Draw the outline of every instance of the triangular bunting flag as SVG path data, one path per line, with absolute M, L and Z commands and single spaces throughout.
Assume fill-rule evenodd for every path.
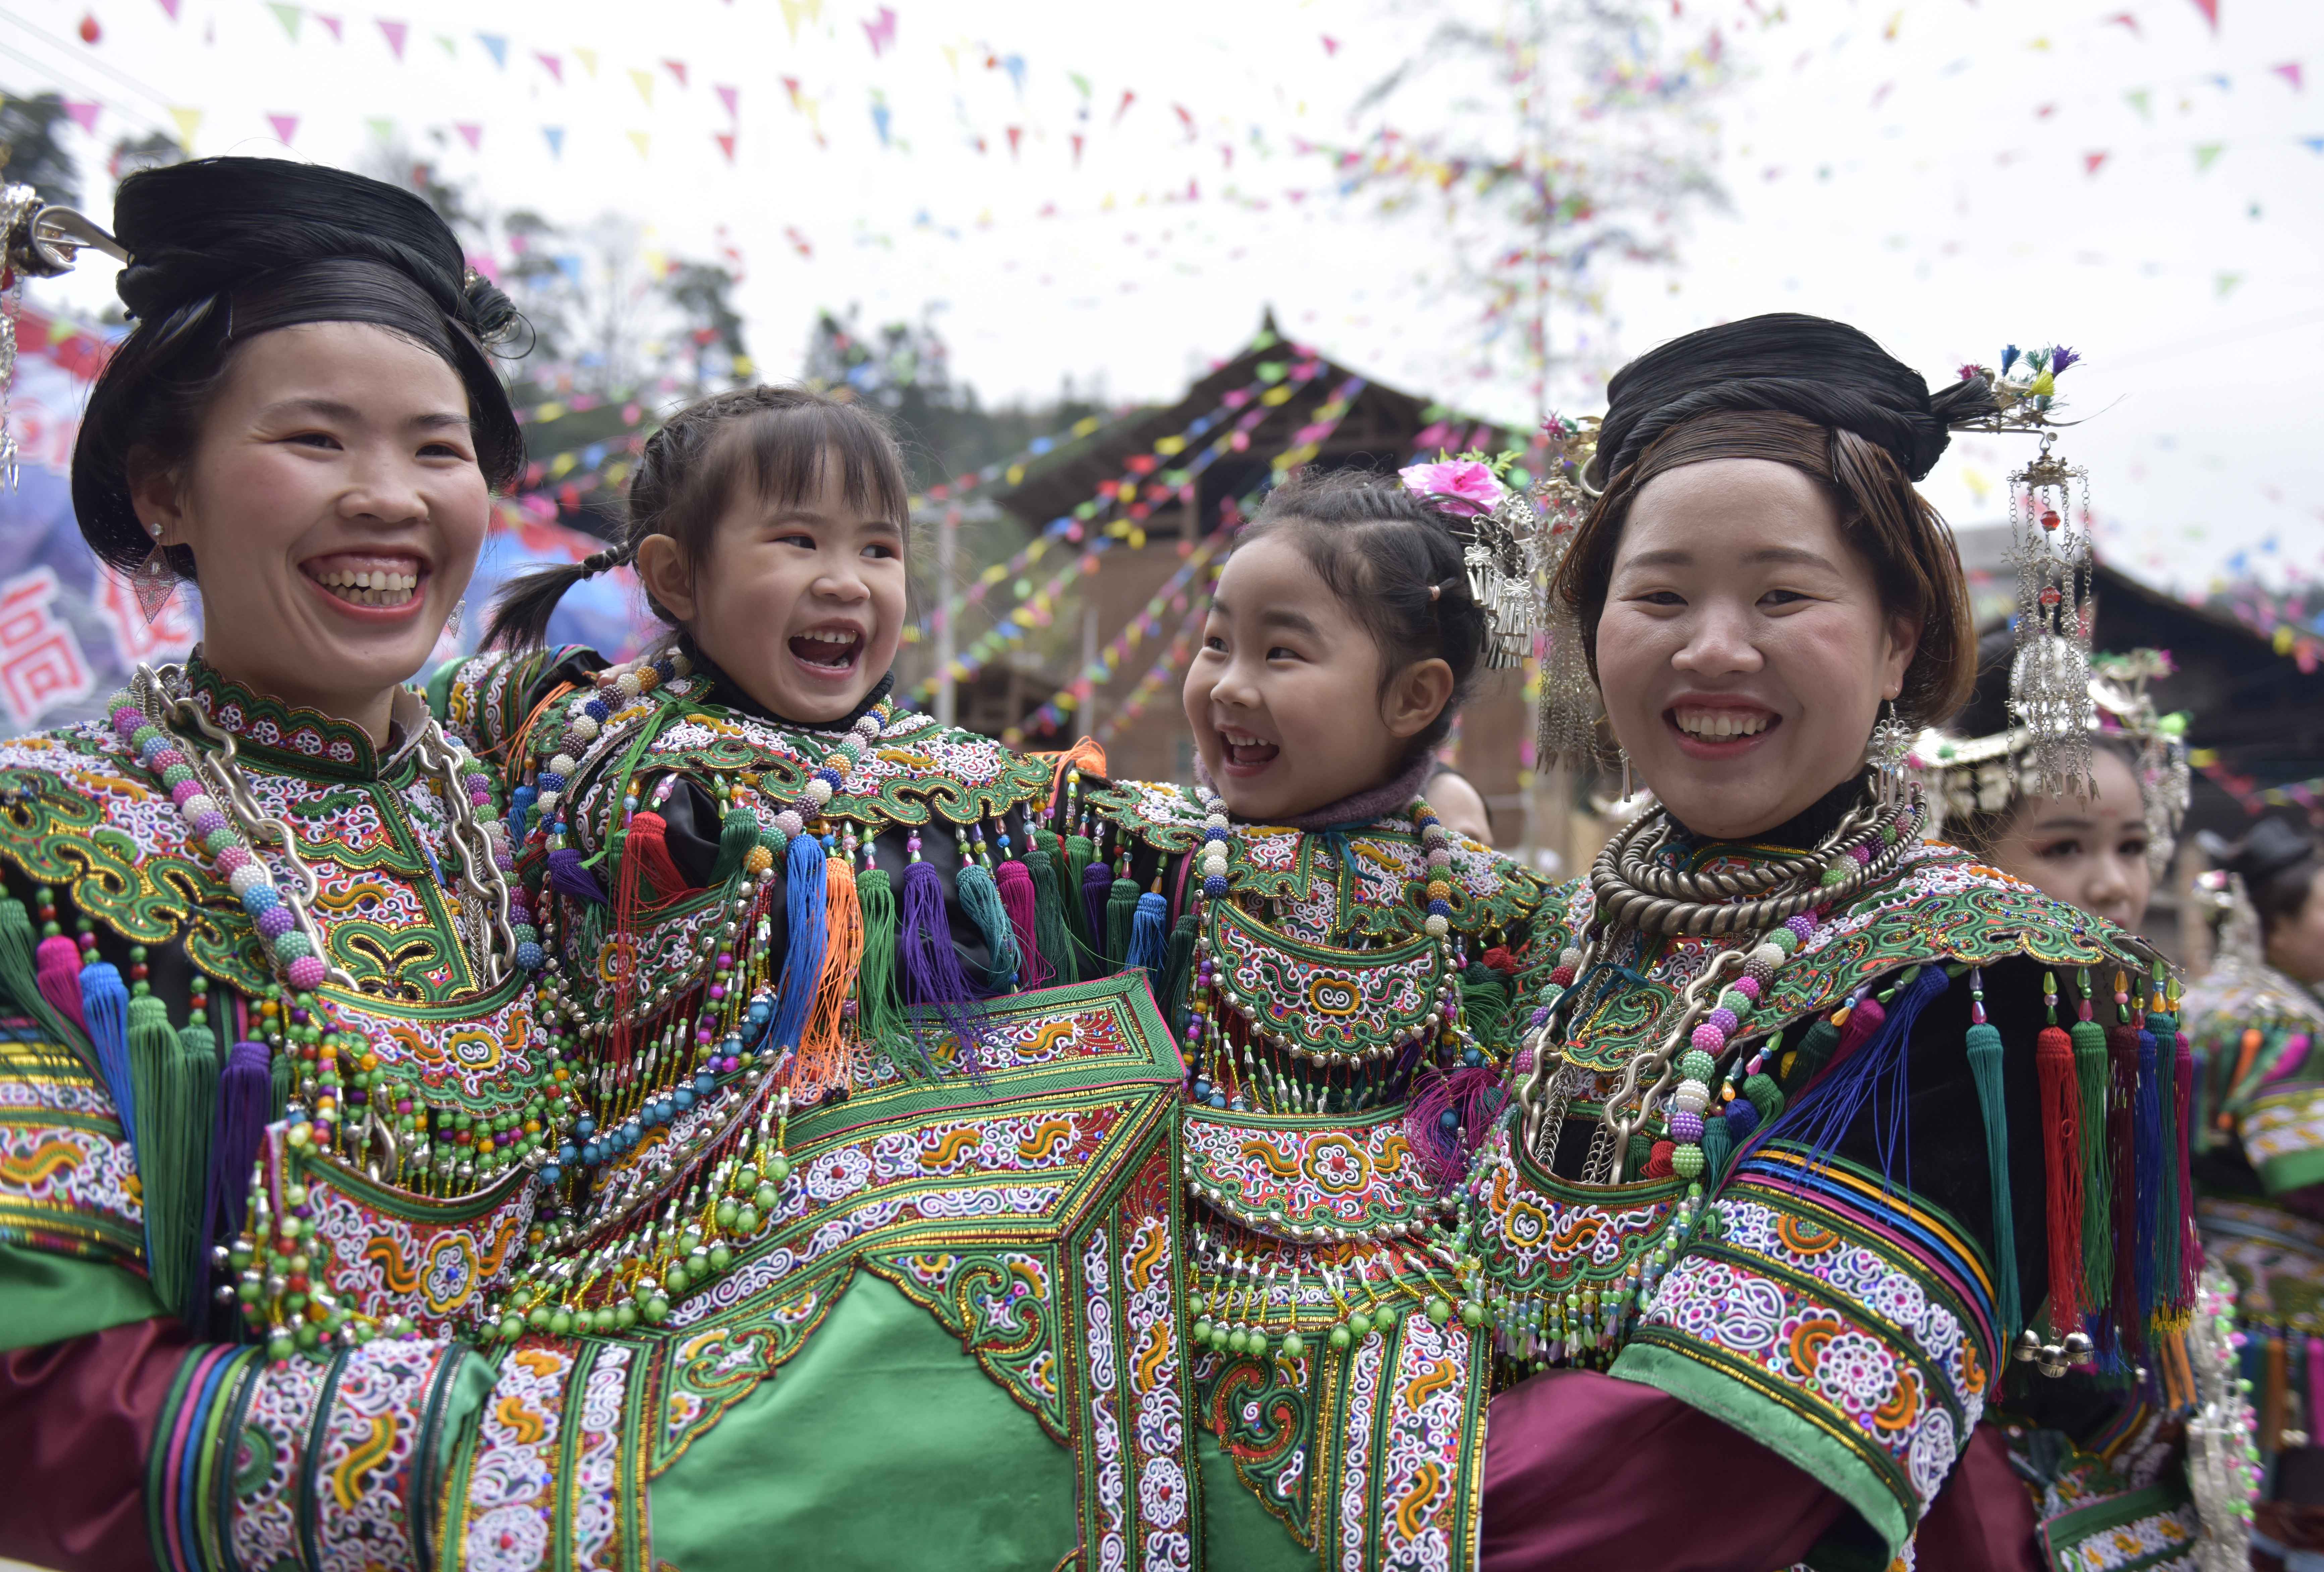
M 822 8 L 822 0 L 779 0 L 780 8 L 788 32 L 792 41 L 797 41 L 800 19 L 819 20 Z
M 328 30 L 336 41 L 344 42 L 343 19 L 337 16 L 324 14 L 317 12 L 315 18 L 318 23 Z
M 2324 154 L 2324 136 L 2312 136 L 2299 139 L 2301 144 L 2312 152 Z
M 479 123 L 456 123 L 455 129 L 474 152 L 479 150 L 483 127 Z
M 172 23 L 179 21 L 180 0 L 158 0 Z
M 190 154 L 195 135 L 203 118 L 203 111 L 198 108 L 172 106 L 169 111 L 178 129 L 180 146 Z
M 2110 155 L 2106 152 L 2095 152 L 2083 154 L 2086 174 L 2094 176 L 2107 160 Z
M 563 126 L 543 126 L 542 131 L 554 159 L 561 161 L 562 147 L 566 133 Z
M 714 133 L 715 140 L 730 165 L 733 164 L 735 157 L 736 137 L 733 133 L 722 132 Z
M 597 51 L 594 50 L 576 46 L 571 51 L 581 63 L 587 73 L 594 79 L 597 73 Z
M 715 90 L 731 118 L 738 117 L 738 87 L 732 86 L 715 86 Z
M 2151 98 L 2150 90 L 2142 88 L 2128 91 L 2126 95 L 2126 100 L 2144 119 L 2151 120 Z
M 383 142 L 392 139 L 396 124 L 392 117 L 368 117 L 365 124 L 374 138 Z
M 268 7 L 284 28 L 289 38 L 294 42 L 298 40 L 302 13 L 299 5 L 281 3 L 281 0 L 269 0 Z
M 687 67 L 684 61 L 672 59 L 666 59 L 661 62 L 664 68 L 670 72 L 683 90 L 688 86 Z
M 653 94 L 654 79 L 650 72 L 641 69 L 632 69 L 629 72 L 632 80 L 646 104 L 650 107 Z
M 393 55 L 399 62 L 402 60 L 409 31 L 407 23 L 380 18 L 378 24 Z
M 2224 151 L 2224 143 L 2211 142 L 2196 146 L 2193 150 L 2195 167 L 2198 172 L 2207 170 Z
M 650 133 L 643 130 L 631 130 L 627 133 L 629 139 L 636 148 L 641 159 L 649 156 Z
M 559 85 L 563 85 L 561 56 L 549 52 L 536 51 L 535 55 L 537 60 Z
M 96 102 L 78 102 L 68 100 L 62 104 L 69 116 L 86 133 L 93 134 L 101 106 Z
M 270 114 L 265 116 L 279 140 L 287 145 L 292 142 L 299 123 L 299 116 L 293 115 Z
M 2284 78 L 2295 91 L 2303 91 L 2303 68 L 2300 61 L 2290 61 L 2272 67 L 2270 70 Z
M 497 68 L 504 70 L 508 41 L 505 35 L 488 34 L 479 32 L 476 36 L 491 54 Z
M 2218 26 L 2219 0 L 2192 0 L 2192 2 L 2203 14 L 2213 32 L 2217 32 Z
M 448 59 L 456 59 L 456 41 L 451 35 L 437 34 L 434 39 L 443 50 Z

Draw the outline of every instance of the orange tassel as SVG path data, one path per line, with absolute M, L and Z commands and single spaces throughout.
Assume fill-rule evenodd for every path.
M 2234 1073 L 2229 1083 L 2231 1089 L 2239 1088 L 2249 1072 L 2264 1040 L 2262 1032 L 2256 1027 L 2246 1027 L 2240 1039 L 2238 1058 Z
M 831 1089 L 847 1085 L 851 1080 L 845 1009 L 853 994 L 863 951 L 864 928 L 853 870 L 847 856 L 831 856 L 825 861 L 826 942 L 815 998 L 798 1051 L 792 1083 L 807 1099 L 816 1099 Z

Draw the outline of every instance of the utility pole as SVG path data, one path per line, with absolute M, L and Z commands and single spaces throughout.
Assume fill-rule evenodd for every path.
M 947 508 L 939 524 L 937 538 L 936 602 L 932 621 L 936 663 L 935 717 L 940 725 L 950 727 L 956 723 L 956 693 L 953 672 L 955 657 L 952 601 L 954 590 L 958 523 L 956 510 Z

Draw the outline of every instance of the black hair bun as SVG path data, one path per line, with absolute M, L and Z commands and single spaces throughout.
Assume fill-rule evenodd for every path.
M 463 247 L 443 218 L 418 194 L 378 180 L 324 166 L 263 158 L 218 157 L 134 172 L 119 184 L 114 207 L 115 234 L 132 259 L 118 276 L 116 290 L 132 316 L 147 321 L 276 270 L 330 257 L 375 260 L 410 276 L 452 318 L 482 340 L 503 334 L 514 320 L 515 308 L 497 288 L 480 279 L 470 283 Z
M 2220 864 L 2241 878 L 2246 888 L 2255 892 L 2276 876 L 2317 855 L 2316 841 L 2301 827 L 2282 818 L 2264 818 L 2257 822 L 2241 841 L 2225 850 Z
M 1761 409 L 1791 413 L 1826 427 L 1846 429 L 1887 451 L 1914 482 L 1925 478 L 1949 444 L 1951 428 L 1993 412 L 1992 395 L 1983 378 L 1972 377 L 1932 395 L 1923 376 L 1884 351 L 1869 336 L 1846 324 L 1803 314 L 1775 312 L 1703 329 L 1665 344 L 1631 362 L 1612 378 L 1593 471 L 1596 481 L 1608 483 L 1660 436 L 1695 416 L 1719 411 Z

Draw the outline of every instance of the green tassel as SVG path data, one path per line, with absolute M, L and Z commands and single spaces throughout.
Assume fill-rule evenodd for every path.
M 1641 1132 L 1630 1135 L 1627 1148 L 1628 1159 L 1625 1171 L 1625 1180 L 1634 1182 L 1643 1179 L 1651 1159 L 1653 1140 L 1646 1134 Z
M 1480 962 L 1471 962 L 1461 976 L 1462 1011 L 1472 1035 L 1481 1044 L 1499 1039 L 1511 1002 L 1508 983 L 1504 974 Z
M 183 1058 L 163 1002 L 146 992 L 128 999 L 126 1034 L 132 1083 L 143 1159 L 140 1174 L 149 1277 L 159 1301 L 172 1311 L 182 1310 L 190 1260 L 190 1238 L 201 1192 L 198 1181 L 189 1198 L 186 1181 L 192 1093 Z
M 916 1052 L 914 1035 L 906 1028 L 894 983 L 899 933 L 898 912 L 890 876 L 885 869 L 871 866 L 856 872 L 856 889 L 864 928 L 863 951 L 857 979 L 857 1027 L 862 1035 L 906 1073 L 927 1073 L 929 1070 L 924 1056 Z
M 2098 1310 L 2107 1302 L 2113 1279 L 2112 1209 L 2106 1148 L 2109 1078 L 2107 1050 L 2103 1029 L 2095 1020 L 2080 1020 L 2070 1025 L 2081 1113 L 2080 1126 L 2084 1205 L 2083 1218 L 2084 1278 L 2089 1298 L 2084 1310 Z
M 1089 836 L 1067 835 L 1064 841 L 1066 876 L 1063 887 L 1075 892 L 1074 896 L 1063 902 L 1069 929 L 1090 954 L 1095 955 L 1101 949 L 1101 936 L 1089 932 L 1087 919 L 1080 898 L 1086 870 L 1096 853 Z
M 1785 1105 L 1785 1099 L 1774 1079 L 1763 1072 L 1749 1075 L 1741 1085 L 1741 1094 L 1753 1107 L 1759 1116 L 1758 1123 L 1765 1126 L 1781 1116 Z
M 1795 1091 L 1808 1083 L 1830 1061 L 1840 1040 L 1840 1029 L 1833 1025 L 1828 1016 L 1819 1016 L 1802 1034 L 1782 1079 L 1782 1085 L 1790 1091 Z
M 92 1073 L 99 1073 L 95 1053 L 84 1034 L 52 1009 L 38 988 L 35 955 L 38 935 L 26 907 L 20 900 L 0 897 L 0 988 L 5 988 L 19 1012 L 37 1024 L 47 1039 L 74 1053 Z
M 1052 985 L 1070 984 L 1079 979 L 1074 948 L 1066 922 L 1066 904 L 1061 899 L 1054 858 L 1049 850 L 1037 844 L 1025 860 L 1036 893 L 1036 943 L 1055 975 Z M 1053 833 L 1042 832 L 1053 846 L 1056 839 Z
M 721 887 L 742 871 L 744 858 L 760 843 L 760 826 L 755 814 L 750 809 L 738 807 L 729 811 L 722 819 L 719 848 L 710 878 L 711 887 Z
M 271 1045 L 270 1065 L 271 1092 L 270 1121 L 278 1122 L 285 1118 L 292 1089 L 292 1056 L 286 1045 Z
M 975 861 L 964 860 L 955 877 L 955 892 L 961 906 L 983 938 L 990 961 L 983 981 L 986 988 L 997 990 L 1008 988 L 1019 972 L 1021 962 L 1013 929 L 991 873 Z
M 2022 1324 L 2008 1154 L 2009 1135 L 2003 1081 L 2004 1043 L 1996 1026 L 1980 1021 L 1967 1029 L 1966 1049 L 1977 1091 L 1987 1155 L 1999 1319 L 2004 1344 L 2013 1344 Z
M 1707 1193 L 1716 1185 L 1734 1151 L 1734 1138 L 1724 1117 L 1710 1117 L 1704 1120 L 1703 1132 L 1699 1143 L 1703 1154 L 1704 1163 L 1702 1183 Z
M 189 1285 L 203 1282 L 201 1255 L 207 1248 L 208 1178 L 221 1068 L 216 1036 L 208 1020 L 197 1014 L 178 1033 L 178 1063 L 181 1066 L 187 1102 L 180 1173 L 189 1209 L 185 1260 Z M 186 1305 L 189 1314 L 200 1314 L 201 1306 Z
M 1105 953 L 1109 971 L 1118 970 L 1126 963 L 1140 888 L 1135 879 L 1118 877 L 1111 885 L 1107 900 L 1106 915 Z
M 1175 1038 L 1183 1033 L 1186 1006 L 1185 995 L 1193 976 L 1196 931 L 1196 921 L 1190 913 L 1178 918 L 1169 940 L 1158 1002 L 1166 1025 Z

